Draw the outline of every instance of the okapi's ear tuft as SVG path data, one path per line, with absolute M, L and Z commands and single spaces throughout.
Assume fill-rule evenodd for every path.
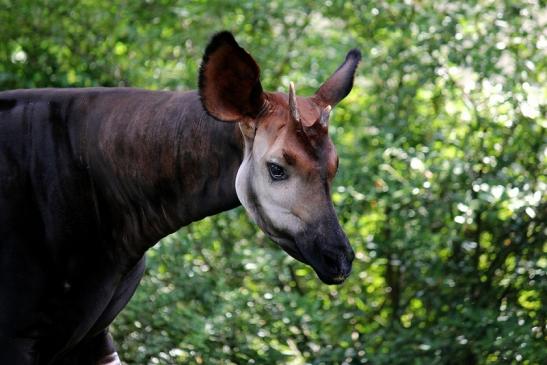
M 352 49 L 348 53 L 344 62 L 317 91 L 314 97 L 322 107 L 329 105 L 333 107 L 345 97 L 347 96 L 352 89 L 355 71 L 361 59 L 361 52 L 357 49 Z
M 230 32 L 224 31 L 214 35 L 207 48 L 203 57 L 199 75 L 199 92 L 204 109 L 213 117 L 222 121 L 243 121 L 256 118 L 263 106 L 264 96 L 259 78 L 260 74 L 259 67 L 249 53 L 239 46 Z

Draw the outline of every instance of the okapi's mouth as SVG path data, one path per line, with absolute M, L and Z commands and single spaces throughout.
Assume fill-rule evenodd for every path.
M 344 254 L 334 255 L 338 259 L 334 260 L 330 259 L 333 255 L 329 255 L 322 253 L 320 248 L 315 245 L 309 250 L 302 251 L 299 244 L 290 238 L 275 236 L 268 234 L 268 236 L 293 258 L 311 267 L 322 282 L 328 285 L 335 285 L 343 283 L 350 274 L 352 267 L 352 263 L 354 256 L 353 251 L 348 255 Z

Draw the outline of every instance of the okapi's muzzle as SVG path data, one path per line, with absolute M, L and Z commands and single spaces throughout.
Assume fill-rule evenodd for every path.
M 326 218 L 316 226 L 312 225 L 295 238 L 295 245 L 300 257 L 294 257 L 311 266 L 322 281 L 329 285 L 342 283 L 351 273 L 352 263 L 355 255 L 346 236 L 335 218 Z

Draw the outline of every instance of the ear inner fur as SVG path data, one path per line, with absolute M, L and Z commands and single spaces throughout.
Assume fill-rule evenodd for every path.
M 201 64 L 199 78 L 199 93 L 205 110 L 213 117 L 222 121 L 242 121 L 248 119 L 254 119 L 259 114 L 264 102 L 262 87 L 259 79 L 260 73 L 259 67 L 250 54 L 238 45 L 231 33 L 227 32 L 222 32 L 215 35 L 207 47 Z
M 353 86 L 353 83 L 355 71 L 361 59 L 361 52 L 357 49 L 352 49 L 348 53 L 344 62 L 317 91 L 314 98 L 323 108 L 329 105 L 333 107 L 349 94 Z

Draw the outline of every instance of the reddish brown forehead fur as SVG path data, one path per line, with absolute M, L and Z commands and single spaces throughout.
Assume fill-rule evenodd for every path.
M 311 174 L 319 172 L 321 178 L 331 181 L 336 172 L 338 164 L 338 158 L 333 144 L 327 133 L 323 134 L 319 140 L 315 140 L 313 145 L 299 134 L 303 133 L 292 119 L 289 112 L 288 105 L 288 95 L 283 93 L 267 93 L 267 99 L 269 112 L 263 118 L 260 123 L 266 128 L 273 139 L 282 138 L 282 151 L 285 161 L 290 165 L 296 165 L 299 169 Z M 297 103 L 303 126 L 310 127 L 320 116 L 321 108 L 311 98 L 297 97 Z

